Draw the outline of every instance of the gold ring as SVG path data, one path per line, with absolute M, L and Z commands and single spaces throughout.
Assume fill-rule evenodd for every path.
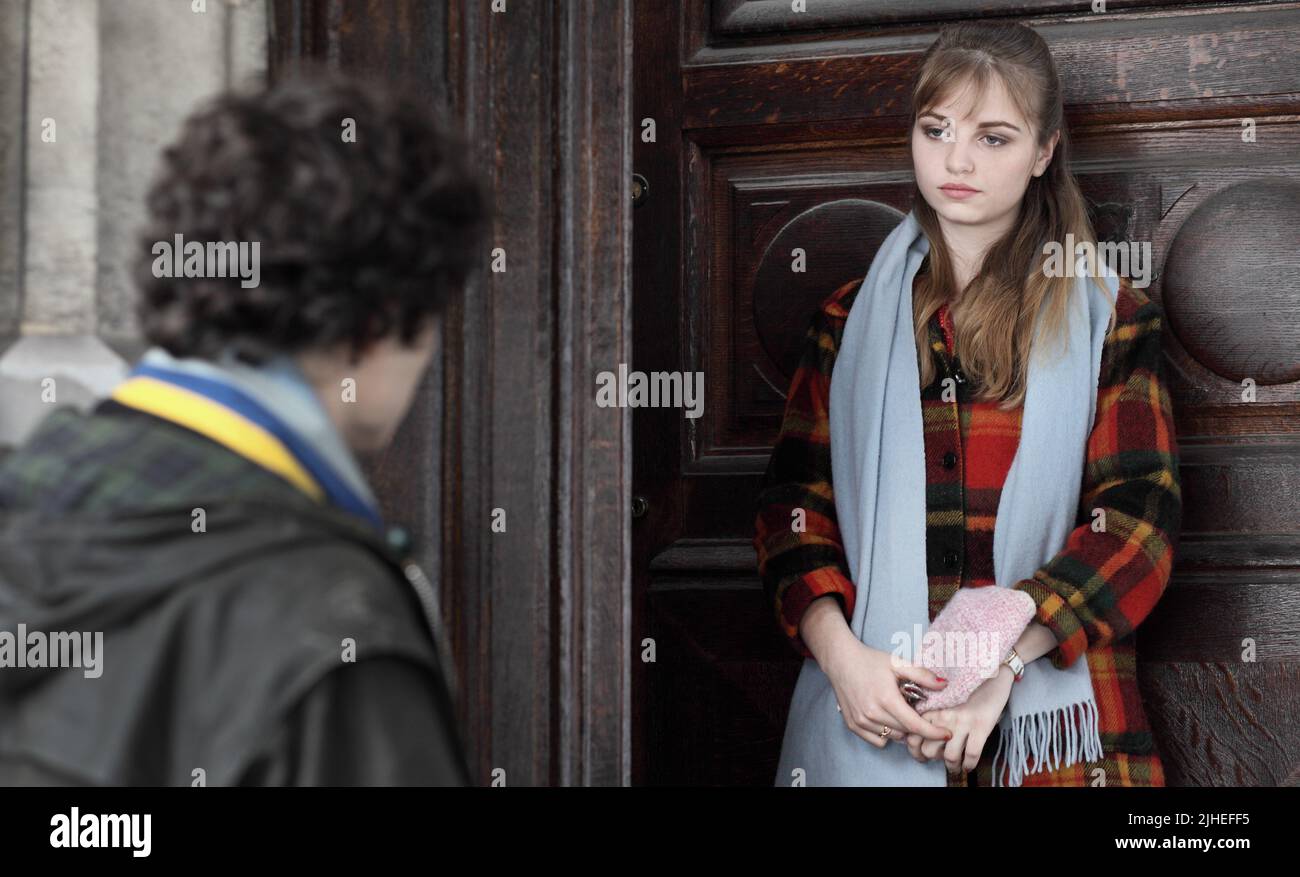
M 891 728 L 885 725 L 880 733 L 880 737 L 884 738 L 889 736 L 891 732 Z

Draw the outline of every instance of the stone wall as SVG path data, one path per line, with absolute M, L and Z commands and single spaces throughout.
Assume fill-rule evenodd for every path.
M 262 0 L 0 0 L 0 447 L 16 445 L 55 404 L 85 407 L 108 391 L 143 347 L 135 320 L 128 254 L 143 218 L 143 198 L 162 147 L 175 136 L 184 117 L 204 99 L 229 86 L 259 82 L 266 72 L 266 8 Z

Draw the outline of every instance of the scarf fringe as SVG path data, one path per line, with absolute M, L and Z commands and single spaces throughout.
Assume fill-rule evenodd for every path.
M 1048 768 L 1053 770 L 1083 761 L 1101 760 L 1102 752 L 1095 699 L 1090 699 L 1051 710 L 1018 717 L 1000 735 L 999 749 L 993 760 L 993 781 L 995 786 L 1003 786 L 999 760 L 1003 761 L 1009 775 L 1007 785 L 1020 787 L 1026 774 L 1040 772 Z M 1030 757 L 1035 765 L 1029 768 Z

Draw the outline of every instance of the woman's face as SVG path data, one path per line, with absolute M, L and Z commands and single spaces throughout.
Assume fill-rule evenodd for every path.
M 1031 177 L 1041 175 L 1048 165 L 1060 133 L 1054 135 L 1043 150 L 1036 147 L 1036 133 L 1020 114 L 1000 78 L 995 77 L 982 101 L 975 103 L 975 89 L 954 89 L 937 104 L 920 114 L 912 132 L 911 145 L 915 176 L 923 197 L 942 219 L 957 226 L 988 226 L 1002 231 L 1011 228 Z

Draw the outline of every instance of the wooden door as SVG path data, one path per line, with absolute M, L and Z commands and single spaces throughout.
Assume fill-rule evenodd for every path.
M 452 112 L 492 193 L 492 220 L 482 264 L 501 250 L 508 271 L 484 270 L 452 301 L 443 321 L 440 350 L 392 447 L 367 468 L 388 519 L 409 526 L 429 572 L 437 582 L 457 684 L 452 687 L 475 783 L 481 785 L 626 785 L 631 778 L 629 666 L 633 659 L 629 601 L 629 412 L 599 406 L 593 376 L 626 361 L 631 282 L 626 254 L 631 213 L 629 111 L 632 12 L 626 0 L 512 0 L 500 15 L 479 0 L 274 0 L 269 48 L 275 76 L 306 59 L 351 74 L 398 81 Z
M 1167 312 L 1166 351 L 1183 455 L 1184 528 L 1171 587 L 1139 636 L 1142 684 L 1171 785 L 1266 785 L 1284 782 L 1300 762 L 1300 734 L 1293 723 L 1300 673 L 1300 194 L 1300 2 L 1183 4 L 1164 0 L 1110 0 L 1104 14 L 1065 0 L 809 0 L 803 13 L 786 0 L 634 0 L 634 168 L 647 187 L 633 215 L 633 369 L 705 373 L 704 415 L 694 420 L 673 407 L 634 410 L 633 519 L 634 641 L 653 640 L 653 661 L 634 661 L 634 783 L 771 784 L 799 659 L 781 637 L 758 580 L 752 542 L 756 494 L 779 423 L 799 344 L 814 306 L 840 284 L 865 273 L 877 246 L 910 205 L 907 92 L 921 53 L 945 21 L 996 16 L 1030 23 L 1049 41 L 1063 81 L 1077 173 L 1102 238 L 1151 242 L 1156 273 L 1148 292 Z M 806 251 L 807 273 L 789 270 L 794 248 Z

